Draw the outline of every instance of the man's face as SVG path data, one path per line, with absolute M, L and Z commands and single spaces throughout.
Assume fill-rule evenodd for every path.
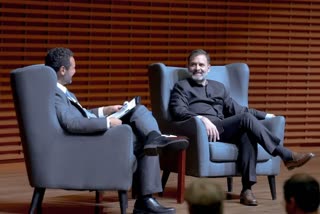
M 72 78 L 73 76 L 76 72 L 75 66 L 75 61 L 74 57 L 70 57 L 70 65 L 69 69 L 63 66 L 61 67 L 59 72 L 58 79 L 59 83 L 63 85 L 71 84 L 72 82 Z
M 193 78 L 196 82 L 201 83 L 205 81 L 206 79 L 206 77 L 210 69 L 210 63 L 209 65 L 205 55 L 198 55 L 191 59 L 190 60 L 188 67 L 189 72 L 192 74 L 192 80 Z

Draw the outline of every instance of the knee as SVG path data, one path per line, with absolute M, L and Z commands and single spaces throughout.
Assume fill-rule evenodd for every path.
M 253 115 L 248 112 L 243 112 L 245 113 L 241 113 L 241 118 L 247 120 L 247 119 L 251 120 L 251 119 L 255 118 Z
M 135 112 L 137 112 L 142 115 L 143 114 L 147 113 L 151 113 L 147 107 L 141 104 L 137 105 L 135 108 Z
M 137 109 L 135 110 L 144 111 L 150 111 L 146 108 L 148 107 L 143 106 L 145 105 L 139 104 L 135 107 Z
M 255 116 L 247 112 L 243 112 L 245 113 L 241 113 L 240 119 L 243 126 L 251 126 L 257 123 L 258 120 L 257 119 Z

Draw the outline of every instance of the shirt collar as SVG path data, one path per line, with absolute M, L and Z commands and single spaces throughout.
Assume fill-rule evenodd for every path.
M 57 87 L 64 93 L 68 92 L 67 91 L 67 88 L 61 84 L 57 82 Z

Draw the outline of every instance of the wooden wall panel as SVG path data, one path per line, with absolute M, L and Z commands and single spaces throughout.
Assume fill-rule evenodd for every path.
M 110 0 L 106 1 L 98 0 L 58 0 L 52 1 L 0 0 L 0 162 L 9 162 L 18 161 L 23 158 L 9 83 L 9 72 L 13 69 L 31 64 L 42 63 L 47 50 L 53 47 L 62 46 L 72 49 L 75 53 L 77 65 L 77 73 L 70 89 L 76 93 L 84 106 L 90 107 L 121 103 L 125 100 L 140 94 L 144 104 L 150 107 L 147 73 L 147 65 L 154 62 L 161 62 L 173 66 L 186 66 L 186 55 L 193 49 L 202 48 L 211 53 L 212 64 L 225 64 L 235 62 L 245 62 L 250 66 L 251 72 L 249 101 L 251 107 L 283 115 L 287 118 L 285 145 L 320 145 L 320 83 L 320 2 L 315 0 L 311 1 L 250 1 L 234 0 L 202 1 L 136 0 L 126 1 Z

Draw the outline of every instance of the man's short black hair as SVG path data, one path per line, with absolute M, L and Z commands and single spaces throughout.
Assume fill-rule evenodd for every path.
M 286 202 L 289 203 L 291 198 L 293 197 L 297 206 L 302 210 L 306 212 L 313 212 L 318 210 L 319 205 L 320 201 L 319 188 L 319 183 L 316 179 L 309 175 L 304 173 L 300 173 L 294 175 L 284 182 L 284 197 Z
M 68 70 L 71 65 L 70 62 L 70 57 L 73 57 L 73 53 L 70 49 L 61 47 L 57 47 L 49 50 L 45 58 L 45 65 L 52 67 L 57 73 L 62 66 L 63 66 Z
M 207 59 L 208 64 L 210 64 L 211 58 L 210 60 L 210 56 L 205 50 L 201 49 L 198 49 L 194 50 L 189 54 L 188 59 L 188 65 L 192 59 L 199 55 L 205 55 Z

